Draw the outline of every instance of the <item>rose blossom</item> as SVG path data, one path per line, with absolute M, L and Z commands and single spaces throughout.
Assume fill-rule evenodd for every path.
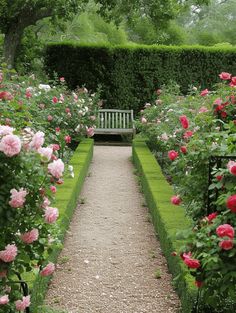
M 236 213 L 236 194 L 233 195 L 229 197 L 228 198 L 226 204 L 227 208 L 228 208 L 234 213 Z
M 186 129 L 189 127 L 189 123 L 187 117 L 185 115 L 181 115 L 179 118 L 180 121 L 183 128 Z
M 1 296 L 0 299 L 0 305 L 4 305 L 9 303 L 9 299 L 8 295 L 3 295 L 5 296 Z
M 18 192 L 16 189 L 12 189 L 10 190 L 11 196 L 11 200 L 9 201 L 9 205 L 14 208 L 19 208 L 23 207 L 24 204 L 26 200 L 25 198 L 27 194 L 27 191 L 25 189 L 21 188 L 20 188 Z
M 165 133 L 164 132 L 161 136 L 161 139 L 165 141 L 167 141 L 169 138 L 167 134 Z
M 53 151 L 57 151 L 60 150 L 60 145 L 58 144 L 51 144 L 50 146 L 52 147 Z
M 174 151 L 176 150 L 171 150 L 168 152 L 168 156 L 170 160 L 174 161 L 178 156 L 179 155 L 178 152 Z
M 43 208 L 47 208 L 51 203 L 49 199 L 46 197 L 43 198 L 43 202 L 42 206 Z
M 175 195 L 171 197 L 171 203 L 175 205 L 179 205 L 182 201 L 182 200 L 179 195 Z
M 236 76 L 235 76 L 231 78 L 230 86 L 233 87 L 235 87 L 236 85 Z
M 0 93 L 0 99 L 7 100 L 12 100 L 13 99 L 13 95 L 9 92 L 7 91 L 3 91 L 1 92 Z
M 54 193 L 56 193 L 57 190 L 55 186 L 50 186 L 50 190 Z
M 187 257 L 184 259 L 184 263 L 190 268 L 195 268 L 193 269 L 197 268 L 196 269 L 200 267 L 201 266 L 199 260 L 190 258 L 191 257 Z
M 19 300 L 15 301 L 16 310 L 20 311 L 24 311 L 27 307 L 29 307 L 31 303 L 30 302 L 30 295 L 29 295 L 25 297 L 23 296 L 22 300 Z
M 32 229 L 31 231 L 24 233 L 20 235 L 21 240 L 26 244 L 31 244 L 33 242 L 38 240 L 38 238 L 39 234 L 38 229 Z
M 201 281 L 197 281 L 196 279 L 195 284 L 195 285 L 197 288 L 201 288 L 203 286 L 203 282 Z
M 231 78 L 231 74 L 227 72 L 221 72 L 223 73 L 219 74 L 219 77 L 223 80 L 230 80 Z
M 209 111 L 206 107 L 202 106 L 199 110 L 198 112 L 200 113 L 204 113 Z
M 227 165 L 227 167 L 228 169 L 231 174 L 236 176 L 236 162 L 232 161 L 229 161 Z
M 45 139 L 44 138 L 45 134 L 43 132 L 39 131 L 33 136 L 31 143 L 30 142 L 30 146 L 31 148 L 37 150 L 43 145 Z
M 0 278 L 5 278 L 7 275 L 7 270 L 4 270 L 0 272 Z
M 61 77 L 59 78 L 60 82 L 65 82 L 65 78 L 63 77 Z
M 209 92 L 209 91 L 210 90 L 206 89 L 202 91 L 201 91 L 200 95 L 202 96 L 206 96 Z
M 48 114 L 47 119 L 50 123 L 53 119 L 53 116 L 49 115 Z
M 54 104 L 58 103 L 59 100 L 58 99 L 55 95 L 52 100 L 52 101 Z
M 49 147 L 42 147 L 38 149 L 38 152 L 45 161 L 49 161 L 51 159 L 53 151 L 53 149 Z
M 50 207 L 46 207 L 44 217 L 46 223 L 50 224 L 54 223 L 57 219 L 59 215 L 58 209 L 56 208 Z
M 17 248 L 15 244 L 8 244 L 5 248 L 5 250 L 0 251 L 0 259 L 4 262 L 10 262 L 14 261 L 15 257 L 16 259 L 17 253 Z
M 64 168 L 64 164 L 62 160 L 60 159 L 56 160 L 53 161 L 53 162 L 48 165 L 48 170 L 51 175 L 58 179 L 59 178 L 63 175 Z
M 147 119 L 144 117 L 141 118 L 141 123 L 143 124 L 147 123 Z
M 94 136 L 94 128 L 92 127 L 90 127 L 86 129 L 86 133 L 88 137 L 90 137 Z
M 186 154 L 187 152 L 187 147 L 185 146 L 181 146 L 180 149 L 183 154 Z
M 14 129 L 14 128 L 8 126 L 0 125 L 0 136 L 11 135 L 13 133 Z
M 64 137 L 64 139 L 67 144 L 70 143 L 71 143 L 71 136 L 67 135 Z
M 43 276 L 48 276 L 52 274 L 55 270 L 55 265 L 51 262 L 49 263 L 41 270 L 40 275 Z
M 20 153 L 21 149 L 21 141 L 19 137 L 15 135 L 10 134 L 3 137 L 0 143 L 0 151 L 2 151 L 6 156 L 11 157 Z
M 231 225 L 227 224 L 223 224 L 219 226 L 218 226 L 216 230 L 216 234 L 220 237 L 224 237 L 226 236 L 232 239 L 234 238 L 234 236 L 235 232 L 233 227 Z
M 229 250 L 233 248 L 234 244 L 232 240 L 223 240 L 219 242 L 219 247 L 223 249 L 224 250 Z
M 207 220 L 210 222 L 217 217 L 218 213 L 217 212 L 213 212 L 215 213 L 212 213 L 207 216 Z

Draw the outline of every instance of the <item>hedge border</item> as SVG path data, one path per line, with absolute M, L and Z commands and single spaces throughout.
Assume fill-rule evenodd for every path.
M 65 177 L 63 185 L 58 186 L 57 191 L 56 200 L 53 205 L 58 208 L 60 213 L 60 217 L 58 221 L 58 225 L 60 229 L 60 239 L 63 241 L 67 230 L 69 226 L 75 208 L 76 208 L 78 197 L 80 193 L 90 165 L 93 155 L 93 151 L 94 143 L 93 139 L 84 139 L 78 146 L 73 155 L 70 161 L 70 165 L 72 165 L 74 169 L 75 177 L 73 178 L 69 177 Z M 31 309 L 35 313 L 42 313 L 40 308 L 38 312 L 38 307 L 42 305 L 44 300 L 50 278 L 38 276 L 33 283 L 31 299 L 32 305 Z M 48 257 L 48 261 L 56 262 L 59 254 L 62 249 L 62 246 L 52 252 Z
M 185 214 L 184 208 L 170 204 L 170 199 L 173 194 L 173 190 L 166 180 L 158 163 L 146 144 L 145 139 L 134 139 L 132 147 L 132 155 L 134 164 L 140 175 L 142 187 L 148 207 L 152 216 L 152 220 L 160 241 L 161 247 L 166 258 L 169 269 L 174 278 L 175 286 L 181 300 L 182 308 L 182 313 L 190 313 L 196 301 L 197 293 L 197 289 L 194 285 L 194 281 L 191 275 L 186 272 L 186 268 L 179 256 L 174 257 L 170 254 L 174 251 L 176 251 L 184 244 L 184 240 L 176 238 L 176 232 L 190 226 L 190 222 Z

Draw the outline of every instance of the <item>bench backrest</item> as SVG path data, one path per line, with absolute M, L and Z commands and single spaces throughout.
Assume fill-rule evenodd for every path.
M 133 124 L 134 119 L 133 114 L 133 110 L 126 110 L 106 109 L 101 109 L 100 111 L 99 109 L 98 120 L 98 126 L 96 126 L 100 129 L 131 129 L 134 127 Z

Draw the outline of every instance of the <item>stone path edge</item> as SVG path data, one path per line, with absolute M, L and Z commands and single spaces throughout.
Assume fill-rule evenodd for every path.
M 58 208 L 60 213 L 60 217 L 58 221 L 58 226 L 60 230 L 60 239 L 63 242 L 66 232 L 68 228 L 75 209 L 77 205 L 78 198 L 82 189 L 84 181 L 87 175 L 88 171 L 93 155 L 94 139 L 84 139 L 78 146 L 73 155 L 71 159 L 69 164 L 73 166 L 75 177 L 73 178 L 67 176 L 63 178 L 64 182 L 63 184 L 58 186 L 57 189 L 56 199 L 53 206 Z M 50 278 L 46 277 L 37 276 L 33 283 L 31 296 L 32 310 L 33 313 L 41 313 L 40 307 L 43 303 L 47 291 L 48 285 Z M 59 254 L 63 247 L 63 246 L 51 252 L 48 258 L 48 261 L 56 263 Z
M 170 203 L 170 199 L 173 194 L 172 188 L 168 183 L 165 178 L 158 163 L 146 144 L 145 139 L 140 138 L 133 140 L 132 153 L 133 162 L 138 172 L 140 179 L 143 191 L 149 211 L 151 215 L 155 230 L 158 235 L 163 252 L 166 258 L 169 269 L 174 278 L 174 285 L 181 299 L 182 311 L 184 313 L 191 313 L 197 297 L 197 289 L 194 285 L 194 281 L 190 274 L 186 273 L 186 269 L 180 257 L 171 255 L 172 251 L 177 251 L 184 244 L 184 240 L 178 240 L 176 237 L 176 232 L 189 227 L 190 222 L 186 216 L 184 209 L 180 206 L 176 207 Z

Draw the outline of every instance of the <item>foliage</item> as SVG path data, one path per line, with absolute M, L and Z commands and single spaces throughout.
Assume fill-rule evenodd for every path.
M 111 108 L 127 108 L 134 109 L 136 114 L 146 101 L 150 102 L 155 99 L 154 90 L 165 84 L 169 84 L 170 80 L 176 81 L 181 87 L 181 91 L 186 93 L 190 84 L 201 85 L 202 88 L 211 87 L 217 80 L 217 74 L 223 70 L 232 71 L 236 71 L 234 60 L 236 49 L 230 48 L 176 47 L 154 46 L 119 46 L 113 47 L 94 45 L 78 45 L 75 43 L 56 43 L 48 45 L 46 53 L 46 69 L 51 75 L 54 71 L 65 77 L 69 87 L 73 89 L 84 82 L 89 89 L 94 90 L 98 84 L 102 84 L 102 97 L 105 101 L 105 106 Z

